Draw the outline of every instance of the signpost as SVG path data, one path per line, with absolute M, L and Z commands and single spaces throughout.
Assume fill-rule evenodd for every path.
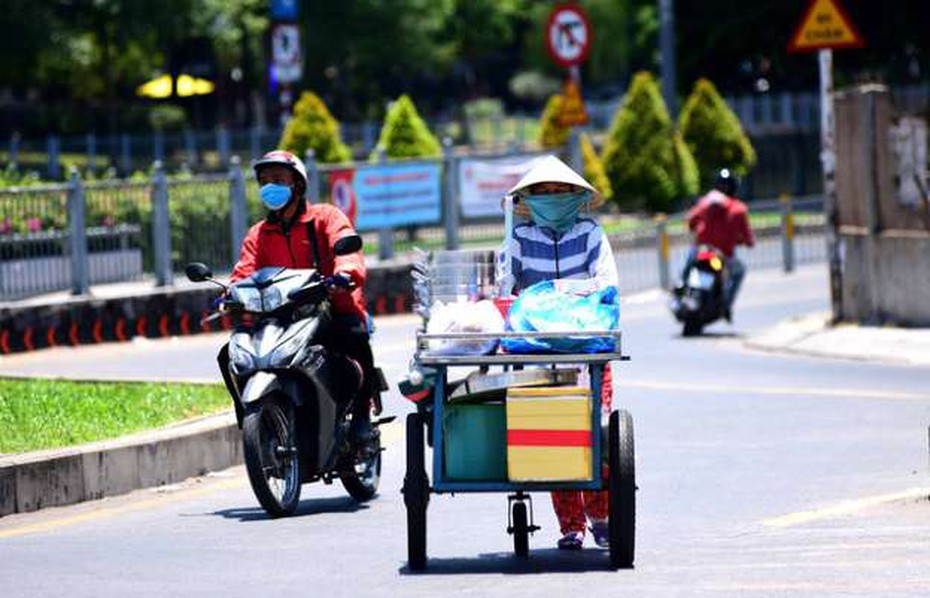
M 290 115 L 291 105 L 293 101 L 291 85 L 302 78 L 302 55 L 299 30 L 297 23 L 297 0 L 272 0 L 270 8 L 273 21 L 271 29 L 271 51 L 272 61 L 271 66 L 272 78 L 278 85 L 279 102 L 281 110 L 281 123 L 283 126 Z
M 863 39 L 837 0 L 811 0 L 788 46 L 789 52 L 818 51 L 821 109 L 821 157 L 824 181 L 824 206 L 827 219 L 826 236 L 830 275 L 832 312 L 834 321 L 842 316 L 842 267 L 838 237 L 838 221 L 835 179 L 835 165 L 836 161 L 832 66 L 832 49 L 856 48 L 864 46 Z
M 562 111 L 559 116 L 560 123 L 565 126 L 586 125 L 588 120 L 581 94 L 580 65 L 586 61 L 590 52 L 593 34 L 589 18 L 583 8 L 571 2 L 556 5 L 549 15 L 545 30 L 547 47 L 550 57 L 559 65 L 570 70 L 563 91 Z

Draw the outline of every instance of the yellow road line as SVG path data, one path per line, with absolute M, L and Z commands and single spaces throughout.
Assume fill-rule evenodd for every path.
M 164 506 L 172 503 L 213 494 L 221 491 L 247 487 L 246 477 L 238 476 L 236 478 L 209 483 L 199 488 L 184 488 L 174 493 L 161 492 L 158 496 L 141 500 L 134 500 L 130 503 L 118 506 L 110 506 L 102 502 L 100 507 L 86 503 L 83 506 L 91 506 L 94 510 L 86 512 L 8 528 L 0 530 L 0 539 L 18 537 L 31 534 L 54 532 L 59 529 L 82 523 L 97 521 L 125 514 L 143 511 Z M 395 422 L 381 426 L 382 446 L 392 446 L 403 436 L 403 426 Z M 159 488 L 152 488 L 148 491 L 158 492 Z M 40 517 L 47 514 L 34 514 Z
M 687 382 L 666 382 L 642 380 L 629 380 L 618 376 L 616 385 L 620 388 L 627 387 L 655 390 L 688 391 L 707 393 L 773 395 L 783 395 L 792 396 L 803 395 L 836 398 L 860 398 L 902 400 L 930 400 L 930 394 L 878 389 L 874 389 L 791 387 L 748 387 L 732 385 L 708 384 L 698 384 Z
M 782 528 L 820 520 L 831 519 L 865 510 L 869 508 L 889 503 L 908 500 L 927 499 L 930 495 L 930 487 L 922 487 L 900 492 L 839 502 L 837 504 L 763 520 L 761 524 L 767 527 Z

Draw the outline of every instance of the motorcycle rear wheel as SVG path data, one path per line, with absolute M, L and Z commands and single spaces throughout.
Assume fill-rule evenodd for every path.
M 297 448 L 293 407 L 289 402 L 276 399 L 269 399 L 250 407 L 244 416 L 242 428 L 245 464 L 252 489 L 260 504 L 271 517 L 280 517 L 292 514 L 298 505 L 301 491 L 300 470 L 300 456 Z
M 381 447 L 380 434 L 379 430 L 374 430 L 373 436 L 366 444 L 364 457 L 355 459 L 355 471 L 340 474 L 341 483 L 350 496 L 358 502 L 365 502 L 375 497 L 379 486 L 381 474 Z

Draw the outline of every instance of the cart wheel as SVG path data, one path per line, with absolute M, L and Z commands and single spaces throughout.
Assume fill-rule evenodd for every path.
M 610 414 L 609 425 L 609 521 L 610 563 L 613 568 L 632 568 L 634 560 L 635 538 L 635 465 L 633 425 L 631 415 L 625 410 L 615 410 Z
M 519 501 L 513 503 L 512 514 L 512 529 L 515 555 L 519 558 L 527 558 L 529 551 L 528 538 L 529 534 L 528 515 L 526 503 Z
M 412 413 L 407 416 L 406 427 L 406 472 L 403 488 L 407 517 L 408 568 L 417 572 L 426 568 L 426 516 L 429 497 L 429 480 L 425 469 L 424 428 L 422 416 L 418 413 Z

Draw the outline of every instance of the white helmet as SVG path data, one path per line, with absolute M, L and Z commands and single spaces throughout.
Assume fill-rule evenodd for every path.
M 299 184 L 303 186 L 300 191 L 300 195 L 303 195 L 309 184 L 309 179 L 306 168 L 302 161 L 289 151 L 281 150 L 274 150 L 265 154 L 258 160 L 253 163 L 253 168 L 256 178 L 258 179 L 262 168 L 272 165 L 281 165 L 289 168 L 297 175 Z

